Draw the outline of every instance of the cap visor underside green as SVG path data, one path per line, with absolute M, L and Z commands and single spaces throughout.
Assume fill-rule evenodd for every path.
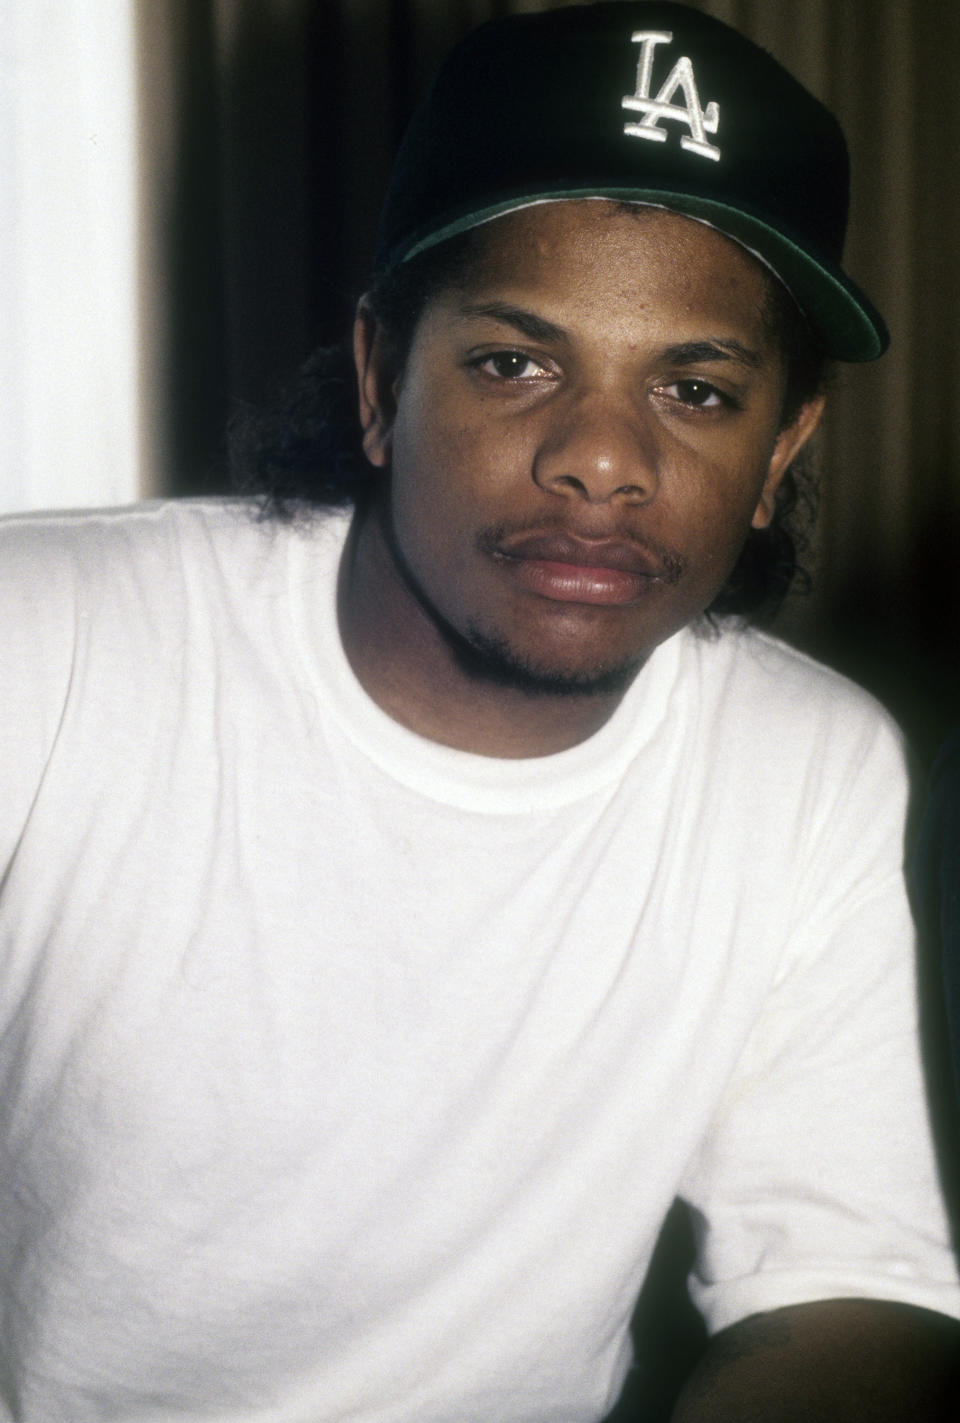
M 444 241 L 510 212 L 545 202 L 597 198 L 640 203 L 664 208 L 703 221 L 737 242 L 771 269 L 791 294 L 833 358 L 853 362 L 873 360 L 883 354 L 889 342 L 885 325 L 870 303 L 837 267 L 815 259 L 784 234 L 745 210 L 689 194 L 653 189 L 591 187 L 538 192 L 507 198 L 453 218 L 449 222 L 415 239 L 393 262 L 407 260 Z

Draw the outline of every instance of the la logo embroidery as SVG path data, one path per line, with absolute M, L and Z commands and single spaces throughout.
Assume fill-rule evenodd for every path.
M 663 120 L 678 121 L 687 125 L 690 131 L 689 135 L 681 135 L 680 142 L 684 149 L 716 161 L 721 158 L 721 150 L 707 141 L 707 134 L 716 134 L 719 123 L 719 109 L 716 102 L 709 102 L 705 110 L 701 104 L 690 58 L 685 56 L 679 58 L 656 96 L 650 98 L 655 46 L 672 42 L 673 32 L 638 31 L 631 35 L 632 42 L 641 45 L 635 93 L 622 98 L 622 108 L 645 114 L 642 121 L 624 123 L 625 134 L 657 142 L 666 141 L 668 134 L 659 124 Z M 684 107 L 671 102 L 678 90 L 682 91 L 685 102 Z

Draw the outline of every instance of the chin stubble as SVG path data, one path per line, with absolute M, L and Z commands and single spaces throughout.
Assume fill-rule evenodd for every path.
M 642 656 L 611 666 L 574 672 L 537 665 L 529 658 L 517 652 L 506 640 L 488 635 L 475 626 L 469 626 L 464 637 L 448 626 L 445 631 L 460 668 L 478 683 L 519 691 L 531 696 L 556 697 L 604 697 L 625 693 L 646 659 Z

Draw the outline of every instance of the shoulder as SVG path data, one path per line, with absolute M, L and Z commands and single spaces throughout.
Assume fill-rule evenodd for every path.
M 885 822 L 902 825 L 910 792 L 910 765 L 903 737 L 895 721 L 873 696 L 846 677 L 770 635 L 731 626 L 714 635 L 687 631 L 682 664 L 695 689 L 700 756 L 725 780 L 736 781 L 735 794 L 752 815 L 779 806 L 785 815 L 791 802 L 803 819 L 846 821 L 849 815 L 863 816 L 866 807 L 882 808 Z
M 257 502 L 237 499 L 194 499 L 147 502 L 122 508 L 15 515 L 0 519 L 0 620 L 9 621 L 12 611 L 28 621 L 47 618 L 76 621 L 100 613 L 113 620 L 122 612 L 160 618 L 188 600 L 196 604 L 199 590 L 212 607 L 220 597 L 240 606 L 250 592 L 282 580 L 292 546 L 309 540 L 313 524 L 298 525 L 259 517 Z
M 105 661 L 120 665 L 167 638 L 171 641 L 197 598 L 191 596 L 206 570 L 236 565 L 239 544 L 263 539 L 249 510 L 227 501 L 168 501 L 111 509 L 13 515 L 0 519 L 0 711 L 9 735 L 25 709 L 43 703 L 55 707 L 81 668 Z
M 0 665 L 21 688 L 32 675 L 55 683 L 76 663 L 119 666 L 167 649 L 174 660 L 188 640 L 207 648 L 244 627 L 255 640 L 286 605 L 292 577 L 306 567 L 336 562 L 344 538 L 345 520 L 321 515 L 298 523 L 260 517 L 257 501 L 234 499 L 160 500 L 122 508 L 15 515 L 0 519 Z
M 182 547 L 201 548 L 213 538 L 218 541 L 255 525 L 253 507 L 243 501 L 211 500 L 157 501 L 116 508 L 73 510 L 16 514 L 0 518 L 0 572 L 9 582 L 11 572 L 35 582 L 53 568 L 62 573 L 71 568 L 92 573 L 104 567 L 104 560 L 114 569 L 133 558 L 150 557 L 152 551 L 168 554 Z
M 777 707 L 785 712 L 796 706 L 808 713 L 816 707 L 832 713 L 884 718 L 888 716 L 872 696 L 848 677 L 773 635 L 759 630 L 733 624 L 715 632 L 689 631 L 688 636 L 700 655 L 704 668 L 731 678 L 744 690 L 773 697 Z
M 847 747 L 863 742 L 880 741 L 902 754 L 904 740 L 894 719 L 870 693 L 847 677 L 771 635 L 748 628 L 731 627 L 715 634 L 688 633 L 688 658 L 718 714 L 730 716 L 763 746 L 784 745 L 783 737 L 797 738 L 802 744 L 818 744 L 826 752 L 829 744 Z
M 165 714 L 175 718 L 182 688 L 207 686 L 227 659 L 244 665 L 273 655 L 272 635 L 284 622 L 291 550 L 297 543 L 308 547 L 309 531 L 258 518 L 256 504 L 230 500 L 189 500 L 149 503 L 116 509 L 16 515 L 0 519 L 0 852 L 17 834 L 54 749 L 60 745 L 90 749 L 105 737 L 116 737 L 125 727 L 144 728 Z

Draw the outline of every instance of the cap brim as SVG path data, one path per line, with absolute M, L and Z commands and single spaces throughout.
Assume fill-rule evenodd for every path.
M 771 269 L 789 291 L 832 358 L 852 362 L 870 361 L 882 355 L 890 343 L 885 323 L 871 303 L 835 263 L 811 256 L 786 234 L 741 207 L 731 207 L 716 200 L 668 189 L 587 186 L 559 189 L 508 197 L 460 214 L 418 238 L 416 234 L 383 265 L 394 266 L 453 237 L 510 212 L 544 202 L 590 198 L 603 198 L 658 206 L 703 221 L 740 244 Z

